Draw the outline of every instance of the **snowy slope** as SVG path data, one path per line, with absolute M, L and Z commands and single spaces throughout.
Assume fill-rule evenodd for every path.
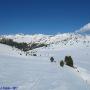
M 56 50 L 50 49 L 43 49 L 45 48 L 37 50 L 42 56 L 34 57 L 29 57 L 23 56 L 17 57 L 17 55 L 15 56 L 4 55 L 4 51 L 3 53 L 2 51 L 3 55 L 0 53 L 0 85 L 3 86 L 7 86 L 12 87 L 14 86 L 18 88 L 18 90 L 60 90 L 58 89 L 67 90 L 90 90 L 89 84 L 89 80 L 87 83 L 85 79 L 86 79 L 90 80 L 89 70 L 90 66 L 90 61 L 87 59 L 90 58 L 89 51 L 89 49 L 74 49 L 70 48 L 66 49 L 60 49 Z M 62 69 L 59 65 L 59 60 L 63 59 L 65 55 L 72 55 L 74 59 L 75 64 L 79 67 L 80 71 L 80 73 L 79 73 L 75 70 L 71 68 L 66 66 L 63 68 Z M 49 61 L 49 57 L 51 56 L 54 56 L 56 61 L 57 61 L 56 63 L 52 63 Z M 10 50 L 9 47 L 5 46 L 1 48 L 6 52 Z M 84 50 L 85 52 L 82 51 Z M 47 54 L 48 52 L 48 56 Z M 85 59 L 86 57 L 86 61 Z
M 48 58 L 42 58 L 40 57 L 36 58 L 32 57 L 27 59 L 7 57 L 1 57 L 0 62 L 1 62 L 0 69 L 1 73 L 0 71 L 0 85 L 3 86 L 8 86 L 13 87 L 13 86 L 18 88 L 18 90 L 60 90 L 58 89 L 63 90 L 90 90 L 89 85 L 85 84 L 87 83 L 85 82 L 75 74 L 71 68 L 67 67 L 61 68 L 57 65 L 55 63 L 51 64 L 48 60 Z
M 25 53 L 20 50 L 10 46 L 2 44 L 0 44 L 0 55 L 7 56 L 11 57 L 10 56 L 20 57 L 20 55 L 21 53 L 24 57 L 25 55 Z
M 55 46 L 55 48 L 58 47 L 56 48 L 61 47 L 70 47 L 68 46 L 73 47 L 90 47 L 90 35 L 83 35 L 75 33 L 64 33 L 64 34 L 50 35 L 37 34 L 33 35 L 26 35 L 22 34 L 10 35 L 2 35 L 1 38 L 7 38 L 12 39 L 17 42 L 21 42 L 32 43 L 43 43 L 48 44 L 51 46 L 49 47 Z
M 6 45 L 0 44 L 0 86 L 5 87 L 7 86 L 12 88 L 13 87 L 17 87 L 17 90 L 90 90 L 90 59 L 89 61 L 90 55 L 90 49 L 89 36 L 75 35 L 75 33 L 72 37 L 72 34 L 62 34 L 64 35 L 58 34 L 60 35 L 52 36 L 45 36 L 44 38 L 42 34 L 42 42 L 53 43 L 49 45 L 51 46 L 39 48 L 29 51 L 30 53 L 35 51 L 37 55 L 36 57 L 34 56 L 25 56 L 25 54 L 17 49 L 10 47 Z M 62 69 L 62 67 L 60 67 L 59 62 L 64 59 L 66 55 L 71 55 L 74 61 L 74 65 L 78 68 L 76 69 L 74 69 L 65 65 Z M 56 63 L 51 63 L 49 59 L 52 55 L 55 59 Z M 25 38 L 23 39 L 19 37 L 17 39 L 13 37 L 13 39 L 18 41 L 18 43 L 20 39 L 22 42 Z M 37 42 L 39 42 L 38 40 L 40 40 L 41 42 L 41 38 L 37 40 Z M 9 35 L 9 38 L 12 38 L 12 36 L 10 37 Z M 36 39 L 35 38 L 35 41 L 36 43 Z M 48 37 L 48 39 L 45 38 Z M 68 41 L 66 40 L 67 38 L 68 40 Z M 22 55 L 19 54 L 22 53 Z M 55 41 L 57 42 L 54 42 Z
M 81 47 L 83 46 L 79 47 L 80 46 L 76 47 L 69 46 L 67 47 L 68 46 L 64 47 L 59 46 L 57 47 L 53 46 L 51 49 L 51 47 L 47 48 L 49 47 L 46 48 L 36 49 L 37 50 L 37 54 L 38 56 L 49 57 L 53 56 L 58 63 L 60 60 L 64 60 L 65 56 L 72 56 L 72 57 L 74 61 L 74 65 L 77 67 L 76 72 L 78 69 L 79 73 L 78 73 L 82 79 L 87 81 L 89 85 L 90 83 L 90 59 L 89 61 L 90 56 L 90 52 L 88 51 L 90 51 L 90 47 Z
M 61 41 L 66 41 L 73 40 L 78 41 L 82 41 L 87 40 L 85 41 L 90 41 L 90 36 L 88 35 L 84 35 L 73 33 L 66 33 L 62 34 L 50 35 L 39 34 L 31 35 L 18 34 L 14 35 L 2 35 L 1 37 L 9 38 L 15 40 L 13 41 L 21 42 L 25 42 L 29 43 L 33 42 L 37 42 L 50 43 L 57 43 Z

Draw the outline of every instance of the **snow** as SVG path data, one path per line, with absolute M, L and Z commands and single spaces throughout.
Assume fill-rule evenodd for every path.
M 50 39 L 50 42 L 55 42 L 53 41 L 57 40 L 55 43 L 51 44 L 47 47 L 38 48 L 30 51 L 28 52 L 34 52 L 38 55 L 36 56 L 26 56 L 24 52 L 22 52 L 19 50 L 3 44 L 0 44 L 0 87 L 2 86 L 7 87 L 5 86 L 13 87 L 17 87 L 17 90 L 90 90 L 90 59 L 89 61 L 90 55 L 90 43 L 88 43 L 90 36 L 85 36 L 72 34 L 72 35 L 68 33 L 69 34 L 58 35 L 54 36 L 46 36 L 40 35 L 39 36 L 35 42 L 41 40 L 41 42 L 49 42 Z M 60 67 L 60 65 L 59 64 L 62 59 L 63 61 L 66 55 L 68 55 L 72 56 L 74 63 L 75 67 L 78 67 L 75 69 L 68 66 L 64 65 L 64 67 Z M 17 42 L 24 41 L 25 38 L 21 39 L 21 37 L 19 36 L 27 37 L 26 36 L 22 35 L 17 35 L 15 38 L 13 35 L 13 39 L 19 41 Z M 50 61 L 50 57 L 53 56 L 56 62 L 51 63 Z M 32 37 L 30 35 L 26 38 L 28 38 L 27 42 L 29 40 L 33 41 L 33 38 L 32 40 L 29 38 L 28 37 Z M 63 40 L 67 39 L 68 37 L 68 41 L 67 42 L 63 42 Z M 11 34 L 8 38 L 12 38 Z M 35 39 L 38 35 L 37 35 L 33 37 Z M 86 41 L 86 43 L 83 43 L 83 41 Z M 74 39 L 77 38 L 78 36 L 78 39 Z M 41 36 L 42 38 L 42 39 L 40 38 Z M 76 42 L 77 40 L 78 42 L 78 43 Z M 66 45 L 64 44 L 67 43 Z M 22 55 L 19 54 L 21 53 Z M 47 39 L 45 38 L 47 37 Z
M 35 58 L 34 57 L 23 59 L 24 58 L 9 57 L 5 56 L 7 57 L 0 56 L 1 57 L 0 62 L 1 62 L 0 69 L 0 85 L 3 86 L 14 86 L 18 87 L 18 90 L 56 90 L 60 89 L 65 90 L 80 90 L 78 89 L 84 90 L 88 90 L 90 89 L 89 87 L 83 80 L 73 73 L 72 72 L 73 70 L 70 71 L 71 68 L 67 67 L 62 68 L 60 67 L 55 63 L 52 64 L 52 63 L 48 61 L 48 58 L 43 58 L 39 57 Z
M 39 43 L 48 43 L 49 44 L 53 43 L 57 43 L 65 41 L 67 41 L 67 42 L 71 40 L 72 41 L 76 42 L 77 41 L 83 41 L 87 40 L 85 41 L 90 41 L 90 36 L 88 35 L 84 36 L 80 34 L 72 33 L 66 33 L 62 34 L 50 35 L 39 34 L 29 35 L 20 34 L 12 35 L 3 35 L 2 34 L 1 39 L 2 37 L 12 39 L 17 42 L 21 42 L 32 43 L 34 42 Z
M 25 56 L 25 53 L 20 50 L 13 47 L 7 46 L 9 45 L 0 44 L 0 55 L 5 56 L 13 56 L 20 57 L 20 54 L 24 54 L 22 55 Z

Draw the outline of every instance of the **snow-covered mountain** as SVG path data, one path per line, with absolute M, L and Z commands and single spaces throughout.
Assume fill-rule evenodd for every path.
M 38 42 L 51 43 L 55 43 L 66 40 L 88 40 L 89 42 L 90 38 L 90 35 L 85 35 L 74 33 L 65 33 L 63 34 L 49 35 L 40 34 L 30 35 L 19 34 L 13 35 L 1 35 L 1 37 L 12 39 L 17 42 L 24 42 L 29 43 L 34 42 Z
M 11 90 L 16 87 L 17 88 L 13 90 L 90 90 L 90 48 L 90 36 L 88 35 L 84 35 L 72 33 L 64 33 L 66 34 L 50 35 L 44 35 L 40 34 L 32 35 L 18 35 L 20 34 L 14 35 L 5 35 L 1 36 L 1 37 L 13 39 L 14 41 L 21 42 L 25 42 L 29 43 L 31 42 L 46 43 L 51 44 L 46 47 L 37 48 L 33 50 L 28 51 L 29 55 L 27 55 L 22 51 L 13 47 L 13 48 L 7 45 L 1 44 L 0 45 L 0 88 L 4 88 L 7 87 Z M 60 66 L 60 61 L 63 60 L 64 60 L 65 56 L 72 56 L 74 63 L 74 67 L 75 65 L 76 69 L 68 66 L 66 65 L 63 67 Z M 50 62 L 50 57 L 53 56 L 56 62 Z M 38 56 L 33 56 L 30 54 L 34 53 Z
M 84 46 L 90 46 L 90 35 L 85 35 L 74 33 L 65 33 L 63 34 L 49 35 L 38 34 L 32 35 L 17 34 L 15 35 L 2 35 L 1 38 L 4 37 L 2 38 L 7 38 L 12 39 L 17 42 L 21 42 L 32 43 L 44 43 L 52 45 L 53 44 L 60 46 L 69 46 L 67 45 L 72 46 L 76 46 L 74 45 L 79 46 L 79 45 Z

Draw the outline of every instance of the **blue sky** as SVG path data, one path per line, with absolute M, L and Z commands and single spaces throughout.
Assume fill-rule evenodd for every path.
M 52 34 L 68 32 L 72 32 L 80 28 L 84 25 L 90 22 L 90 0 L 0 0 L 0 34 L 14 34 L 18 33 L 31 34 L 39 33 L 48 34 Z

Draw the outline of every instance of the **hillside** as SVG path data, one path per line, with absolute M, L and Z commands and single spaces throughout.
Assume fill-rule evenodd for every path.
M 13 48 L 7 45 L 1 44 L 0 45 L 0 85 L 3 87 L 10 87 L 11 89 L 16 86 L 17 90 L 90 90 L 90 59 L 89 61 L 90 55 L 90 36 L 88 35 L 86 36 L 74 34 L 58 34 L 60 35 L 51 36 L 45 35 L 43 38 L 43 35 L 39 35 L 39 36 L 36 40 L 34 37 L 34 40 L 32 39 L 34 42 L 38 42 L 40 41 L 45 43 L 45 42 L 50 44 L 49 46 L 45 47 L 38 48 L 28 51 L 30 54 L 30 55 L 25 55 L 27 54 L 22 51 L 18 50 L 20 49 Z M 65 56 L 72 56 L 74 62 L 74 66 L 78 68 L 75 69 L 66 65 L 63 67 L 60 66 L 60 61 L 63 60 L 64 60 Z M 23 40 L 21 37 L 22 35 L 17 38 L 16 35 L 12 36 L 13 35 L 8 36 L 4 36 L 4 37 L 12 39 L 15 41 L 20 42 L 25 42 L 29 43 L 31 39 L 29 35 L 27 42 L 26 39 L 27 39 L 26 36 L 23 36 Z M 53 56 L 56 62 L 50 62 L 50 57 Z M 38 56 L 32 56 L 31 54 L 34 53 Z M 42 41 L 40 37 L 40 36 L 42 36 Z M 21 53 L 22 55 L 19 54 Z
M 68 42 L 69 41 L 73 41 L 78 43 L 80 41 L 86 42 L 84 41 L 90 42 L 90 35 L 87 34 L 85 35 L 80 34 L 76 33 L 65 33 L 63 34 L 49 35 L 40 34 L 28 35 L 21 34 L 11 35 L 1 35 L 0 38 L 6 38 L 11 39 L 17 42 L 34 43 L 32 42 L 39 43 L 45 43 L 49 44 L 62 42 L 67 41 Z

